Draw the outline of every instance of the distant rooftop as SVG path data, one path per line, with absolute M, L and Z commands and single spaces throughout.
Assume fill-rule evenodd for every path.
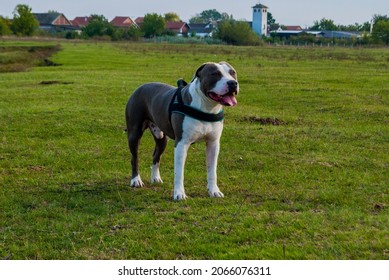
M 252 7 L 253 8 L 266 8 L 267 10 L 268 7 L 262 4 L 258 3 L 258 4 Z

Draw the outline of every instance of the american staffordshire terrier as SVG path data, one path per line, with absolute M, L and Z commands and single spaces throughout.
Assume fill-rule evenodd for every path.
M 187 198 L 184 188 L 184 167 L 188 149 L 191 144 L 202 140 L 206 142 L 207 185 L 210 197 L 224 197 L 217 185 L 217 163 L 220 146 L 220 139 L 223 127 L 223 106 L 234 106 L 238 103 L 235 96 L 239 93 L 239 85 L 237 79 L 237 73 L 231 65 L 225 62 L 218 63 L 205 63 L 198 68 L 191 82 L 187 85 L 182 79 L 177 82 L 178 88 L 162 83 L 147 83 L 136 89 L 129 99 L 126 108 L 126 120 L 129 146 L 131 153 L 132 176 L 131 187 L 140 187 L 145 186 L 139 174 L 138 161 L 138 145 L 145 129 L 149 128 L 155 140 L 155 149 L 153 155 L 153 162 L 151 170 L 151 183 L 162 183 L 159 169 L 161 156 L 166 147 L 168 138 L 175 139 L 174 160 L 174 200 L 183 200 Z

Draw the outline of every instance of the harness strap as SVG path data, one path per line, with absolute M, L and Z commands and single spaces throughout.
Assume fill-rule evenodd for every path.
M 182 80 L 177 80 L 178 87 L 173 97 L 169 106 L 169 118 L 171 122 L 171 117 L 172 113 L 178 113 L 201 121 L 210 122 L 218 122 L 224 120 L 224 111 L 222 110 L 216 114 L 206 113 L 195 108 L 184 104 L 181 93 L 183 86 L 186 82 Z

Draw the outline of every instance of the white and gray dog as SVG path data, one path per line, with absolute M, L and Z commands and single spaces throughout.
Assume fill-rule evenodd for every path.
M 174 200 L 183 200 L 187 198 L 184 188 L 184 167 L 188 149 L 191 144 L 202 140 L 206 141 L 206 156 L 208 191 L 211 197 L 224 197 L 217 185 L 217 164 L 224 118 L 223 111 L 223 106 L 234 106 L 238 103 L 235 96 L 239 93 L 239 85 L 237 79 L 237 73 L 231 65 L 225 62 L 219 63 L 205 63 L 198 68 L 190 84 L 186 84 L 183 80 L 178 80 L 178 88 L 162 83 L 147 83 L 135 90 L 128 101 L 126 108 L 126 118 L 129 148 L 131 152 L 132 178 L 131 187 L 140 187 L 144 185 L 139 174 L 138 159 L 138 149 L 141 137 L 145 129 L 149 128 L 153 135 L 156 144 L 153 156 L 153 163 L 151 171 L 151 183 L 162 183 L 159 169 L 161 156 L 166 147 L 168 138 L 175 139 L 174 162 Z

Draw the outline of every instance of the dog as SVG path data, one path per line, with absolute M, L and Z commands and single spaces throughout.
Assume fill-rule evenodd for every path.
M 237 106 L 236 96 L 239 92 L 239 85 L 235 69 L 227 62 L 216 63 L 210 62 L 202 65 L 198 68 L 189 84 L 182 80 L 177 81 L 178 88 L 162 83 L 146 83 L 135 90 L 128 100 L 125 111 L 129 149 L 131 153 L 132 176 L 130 186 L 135 187 L 142 187 L 144 184 L 139 173 L 138 156 L 138 149 L 141 138 L 145 130 L 149 128 L 155 140 L 155 146 L 151 171 L 151 183 L 162 183 L 159 169 L 161 156 L 165 149 L 169 138 L 175 139 L 174 160 L 174 200 L 186 200 L 187 196 L 184 189 L 184 167 L 189 145 L 204 140 L 206 144 L 207 188 L 210 197 L 225 197 L 217 185 L 217 164 L 220 147 L 220 139 L 223 128 L 223 106 Z

